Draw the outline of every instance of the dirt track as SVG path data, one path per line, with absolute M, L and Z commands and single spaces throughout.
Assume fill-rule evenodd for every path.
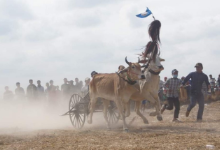
M 187 106 L 181 106 L 180 117 L 181 123 L 172 123 L 173 111 L 165 111 L 163 115 L 164 121 L 158 122 L 155 117 L 148 116 L 150 110 L 146 111 L 145 113 L 150 123 L 147 125 L 143 124 L 141 118 L 136 118 L 130 127 L 130 131 L 127 133 L 122 132 L 122 122 L 119 122 L 111 131 L 107 131 L 103 121 L 101 126 L 100 124 L 92 125 L 86 125 L 84 129 L 77 131 L 73 130 L 70 126 L 64 129 L 50 130 L 22 131 L 18 129 L 10 129 L 10 132 L 0 132 L 0 149 L 9 150 L 28 150 L 26 149 L 36 150 L 40 149 L 53 150 L 94 149 L 94 150 L 101 149 L 142 149 L 146 150 L 157 149 L 165 150 L 163 149 L 175 150 L 179 149 L 184 150 L 197 150 L 206 149 L 206 145 L 209 144 L 214 145 L 216 149 L 220 149 L 220 101 L 207 104 L 206 103 L 204 115 L 204 121 L 200 123 L 195 122 L 198 107 L 195 107 L 191 113 L 189 118 L 185 118 L 184 114 Z M 128 122 L 134 117 L 134 113 L 128 120 Z M 100 114 L 99 118 L 104 120 Z M 98 114 L 94 114 L 95 117 Z

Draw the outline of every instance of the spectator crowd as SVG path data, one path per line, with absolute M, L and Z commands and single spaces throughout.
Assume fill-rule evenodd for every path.
M 24 89 L 18 81 L 16 84 L 16 88 L 14 93 L 10 90 L 8 86 L 5 87 L 5 91 L 3 95 L 3 99 L 6 100 L 13 100 L 11 99 L 21 100 L 26 99 L 30 101 L 39 101 L 46 100 L 49 102 L 56 102 L 60 100 L 67 101 L 68 101 L 71 95 L 75 93 L 82 94 L 87 93 L 88 91 L 88 87 L 90 80 L 90 78 L 86 78 L 85 81 L 84 86 L 82 81 L 78 81 L 80 80 L 77 78 L 75 78 L 75 84 L 73 80 L 68 81 L 66 77 L 62 80 L 65 82 L 61 85 L 61 90 L 59 86 L 54 85 L 54 81 L 52 80 L 51 80 L 45 84 L 45 87 L 42 85 L 40 80 L 37 81 L 37 85 L 35 85 L 32 79 L 29 80 L 29 84 L 25 91 Z
M 189 76 L 178 78 L 178 70 L 174 68 L 171 72 L 172 77 L 170 78 L 164 77 L 164 81 L 160 80 L 158 92 L 159 100 L 163 101 L 163 105 L 161 109 L 161 114 L 166 110 L 172 110 L 175 106 L 173 122 L 181 122 L 177 119 L 179 118 L 180 104 L 181 95 L 180 93 L 181 89 L 185 88 L 186 94 L 186 100 L 190 102 L 186 112 L 186 117 L 189 117 L 190 112 L 197 103 L 199 104 L 199 108 L 197 117 L 197 121 L 201 121 L 202 119 L 204 107 L 204 99 L 208 93 L 213 94 L 217 93 L 220 94 L 220 73 L 217 80 L 210 74 L 209 77 L 202 72 L 204 66 L 200 63 L 197 63 L 195 67 L 197 72 L 193 72 L 188 75 Z M 17 88 L 15 90 L 15 94 L 11 91 L 10 91 L 8 86 L 6 85 L 3 100 L 22 99 L 26 99 L 26 98 L 30 101 L 39 101 L 46 100 L 50 103 L 57 103 L 60 99 L 67 102 L 74 93 L 80 94 L 80 95 L 84 96 L 88 93 L 89 89 L 90 78 L 86 78 L 84 85 L 82 81 L 75 77 L 75 84 L 73 80 L 68 81 L 66 77 L 62 80 L 65 82 L 61 86 L 61 91 L 59 86 L 55 86 L 53 80 L 51 80 L 47 83 L 45 89 L 41 84 L 40 80 L 37 81 L 37 86 L 34 84 L 32 79 L 29 80 L 29 84 L 26 90 L 26 95 L 24 90 L 21 86 L 19 82 L 16 83 Z M 94 71 L 91 73 L 91 77 L 98 73 Z M 142 104 L 146 105 L 144 104 L 148 101 L 143 100 Z M 119 70 L 120 72 L 120 65 Z
M 22 88 L 20 83 L 18 81 L 16 84 L 17 89 L 16 87 L 14 94 L 11 90 L 10 91 L 8 86 L 5 87 L 5 91 L 3 95 L 3 99 L 6 100 L 19 99 L 23 99 L 27 98 L 29 100 L 33 101 L 38 100 L 42 100 L 55 101 L 60 99 L 67 100 L 68 100 L 73 93 L 87 94 L 88 90 L 88 86 L 90 81 L 90 78 L 86 78 L 85 81 L 84 86 L 82 81 L 81 80 L 80 82 L 78 78 L 75 78 L 75 84 L 73 80 L 68 81 L 66 77 L 62 80 L 65 82 L 61 85 L 61 90 L 59 86 L 55 86 L 53 80 L 51 80 L 45 84 L 45 89 L 42 85 L 40 80 L 37 81 L 37 85 L 34 84 L 32 79 L 29 80 L 29 84 L 26 89 L 26 91 Z M 168 78 L 166 77 L 165 76 L 163 82 L 162 80 L 160 81 L 159 96 L 161 101 L 163 101 L 167 99 L 167 93 L 169 96 L 169 88 L 164 84 L 166 83 Z M 212 94 L 216 89 L 219 90 L 220 88 L 220 76 L 219 74 L 217 81 L 210 73 L 209 78 L 211 89 Z M 186 89 L 187 93 L 187 100 L 189 100 L 190 99 L 191 81 L 188 81 L 184 87 Z M 204 82 L 202 89 L 204 96 L 208 94 L 208 89 L 205 83 Z M 184 81 L 185 77 L 181 77 L 181 83 Z

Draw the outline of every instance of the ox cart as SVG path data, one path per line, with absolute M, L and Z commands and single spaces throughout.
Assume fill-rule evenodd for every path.
M 79 129 L 83 127 L 85 123 L 86 117 L 89 113 L 89 109 L 90 101 L 89 93 L 86 94 L 81 96 L 80 94 L 74 94 L 70 97 L 69 104 L 69 111 L 62 115 L 63 116 L 69 115 L 70 120 L 74 128 Z M 107 115 L 108 121 L 110 124 L 114 124 L 118 122 L 119 118 L 119 117 L 115 103 L 111 101 L 109 104 L 107 111 Z M 96 104 L 96 108 L 95 112 L 102 112 L 103 109 L 102 98 L 98 99 Z

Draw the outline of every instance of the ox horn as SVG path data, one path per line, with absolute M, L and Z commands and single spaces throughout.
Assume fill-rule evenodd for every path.
M 127 57 L 126 55 L 125 60 L 125 61 L 129 66 L 130 64 L 130 62 L 128 62 Z

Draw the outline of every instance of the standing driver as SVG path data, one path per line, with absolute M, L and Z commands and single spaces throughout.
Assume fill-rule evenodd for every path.
M 202 91 L 202 85 L 204 81 L 206 85 L 210 90 L 210 84 L 208 80 L 208 76 L 202 72 L 203 68 L 203 67 L 202 63 L 198 63 L 195 65 L 196 71 L 189 74 L 184 80 L 182 84 L 183 87 L 191 78 L 191 96 L 190 103 L 187 109 L 186 113 L 186 117 L 188 117 L 192 108 L 195 107 L 196 103 L 196 101 L 199 105 L 199 107 L 197 117 L 197 121 L 202 121 L 202 119 L 204 108 L 204 97 Z

